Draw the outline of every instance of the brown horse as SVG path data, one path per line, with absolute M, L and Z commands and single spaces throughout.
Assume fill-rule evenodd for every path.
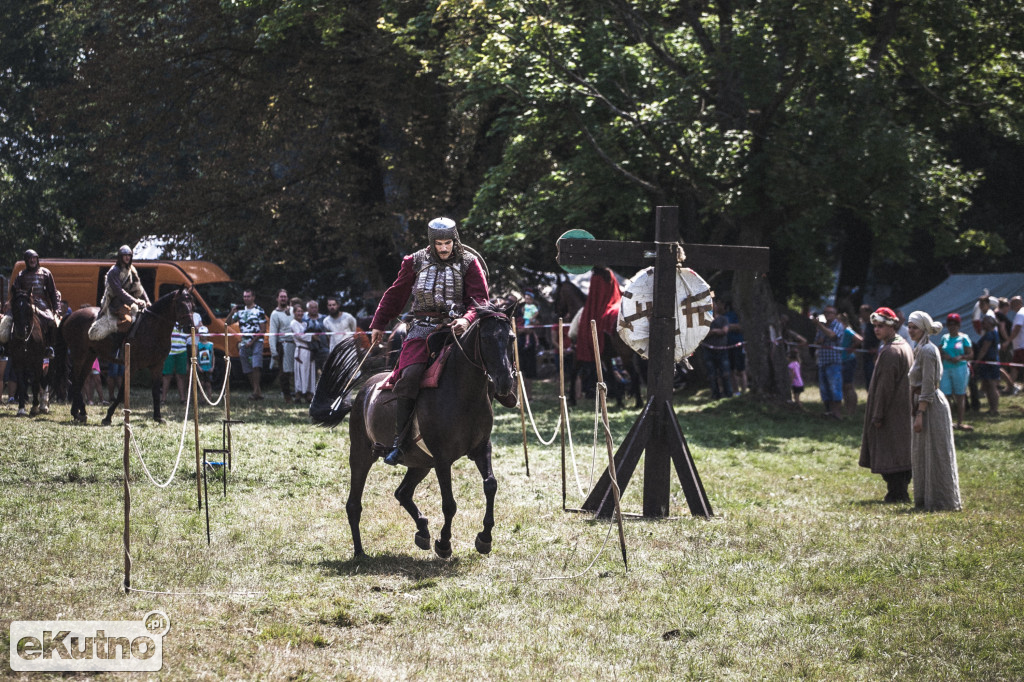
M 148 369 L 152 380 L 153 418 L 157 423 L 165 423 L 160 414 L 160 402 L 162 367 L 170 349 L 172 331 L 176 322 L 182 330 L 191 331 L 193 324 L 193 301 L 190 290 L 183 287 L 166 294 L 140 314 L 127 340 L 131 345 L 131 368 L 133 372 L 141 368 Z M 117 357 L 124 339 L 119 333 L 98 341 L 88 339 L 88 330 L 97 318 L 100 309 L 96 306 L 76 310 L 61 323 L 61 335 L 68 349 L 72 365 L 71 412 L 74 419 L 83 423 L 87 420 L 82 388 L 95 359 L 99 358 L 101 363 L 118 362 Z M 117 406 L 124 400 L 124 386 L 123 379 L 116 399 L 112 402 L 102 423 L 108 425 Z
M 491 467 L 493 412 L 490 404 L 494 395 L 507 396 L 514 388 L 513 334 L 511 314 L 515 306 L 499 307 L 488 304 L 476 308 L 478 317 L 452 348 L 435 388 L 421 388 L 416 404 L 414 422 L 403 444 L 403 463 L 409 468 L 394 495 L 418 527 L 413 539 L 417 547 L 426 550 L 431 546 L 427 518 L 421 514 L 413 500 L 416 487 L 428 474 L 431 468 L 435 469 L 442 498 L 444 524 L 434 545 L 435 554 L 443 558 L 451 557 L 451 526 L 457 507 L 452 488 L 451 468 L 455 461 L 465 455 L 475 463 L 482 477 L 486 506 L 482 530 L 476 537 L 475 545 L 478 552 L 489 553 L 492 544 L 493 505 L 497 484 Z M 346 508 L 356 556 L 364 555 L 359 527 L 362 511 L 362 497 L 369 469 L 381 455 L 374 443 L 390 443 L 395 427 L 394 396 L 390 391 L 381 391 L 381 385 L 389 373 L 379 373 L 370 378 L 359 392 L 351 408 L 350 449 L 351 486 Z M 333 368 L 335 363 L 329 362 L 311 406 L 311 415 L 323 425 L 337 424 L 349 410 L 345 397 L 332 388 L 341 384 Z M 340 352 L 338 347 L 332 354 L 332 359 Z
M 43 363 L 45 347 L 41 324 L 30 292 L 19 291 L 14 293 L 11 305 L 11 313 L 13 320 L 11 335 L 7 347 L 14 377 L 17 383 L 17 395 L 19 406 L 17 417 L 34 416 L 40 413 L 48 415 L 47 394 L 47 376 L 43 372 Z M 33 401 L 31 411 L 26 413 L 25 405 L 30 384 L 33 392 Z

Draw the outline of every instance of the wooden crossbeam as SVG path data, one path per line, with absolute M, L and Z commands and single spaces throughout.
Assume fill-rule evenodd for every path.
M 602 265 L 606 266 L 625 265 L 640 267 L 653 264 L 657 250 L 655 242 L 623 241 L 584 239 L 559 239 L 557 245 L 556 262 L 560 265 Z M 770 248 L 764 247 L 736 246 L 705 244 L 683 244 L 686 266 L 698 270 L 716 270 L 723 269 L 768 272 Z

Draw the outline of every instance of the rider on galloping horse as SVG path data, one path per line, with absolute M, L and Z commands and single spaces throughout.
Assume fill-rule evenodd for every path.
M 126 333 L 134 320 L 136 315 L 152 303 L 142 285 L 138 272 L 132 263 L 133 253 L 131 247 L 124 245 L 119 248 L 116 263 L 109 269 L 105 279 L 105 289 L 101 302 L 101 309 L 96 321 L 89 330 L 88 337 L 94 341 L 99 341 L 115 332 Z
M 395 382 L 393 392 L 397 398 L 395 439 L 391 450 L 384 460 L 388 465 L 397 465 L 401 456 L 401 443 L 412 418 L 422 376 L 429 359 L 427 336 L 446 326 L 457 336 L 461 336 L 475 319 L 474 304 L 485 304 L 489 298 L 487 282 L 479 260 L 462 246 L 454 220 L 437 217 L 428 224 L 429 246 L 405 257 L 396 280 L 382 297 L 370 326 L 372 330 L 371 344 L 375 346 L 381 341 L 385 328 L 403 310 L 411 295 L 413 320 L 400 353 L 398 364 L 399 377 Z
M 24 252 L 25 267 L 10 285 L 10 293 L 12 301 L 15 293 L 24 292 L 32 294 L 34 303 L 46 345 L 45 356 L 52 359 L 54 355 L 53 347 L 56 324 L 55 313 L 58 309 L 57 300 L 57 293 L 52 274 L 48 269 L 39 265 L 39 255 L 33 250 L 29 249 Z M 12 319 L 9 313 L 3 317 L 0 327 L 4 336 L 8 335 L 12 323 Z

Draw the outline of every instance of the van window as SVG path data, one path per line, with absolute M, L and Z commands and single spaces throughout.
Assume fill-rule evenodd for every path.
M 139 274 L 141 284 L 152 302 L 154 302 L 159 299 L 155 295 L 156 271 L 156 267 L 152 266 L 140 266 L 136 265 L 136 269 Z
M 222 319 L 227 317 L 233 304 L 242 305 L 242 288 L 238 283 L 231 281 L 221 281 L 194 285 L 195 289 L 201 298 L 206 302 L 215 317 Z

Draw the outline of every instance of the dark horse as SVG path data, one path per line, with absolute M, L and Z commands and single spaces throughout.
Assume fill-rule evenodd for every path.
M 643 403 L 641 395 L 641 380 L 643 365 L 642 357 L 632 349 L 616 334 L 606 333 L 604 347 L 602 354 L 602 368 L 607 381 L 609 395 L 616 400 L 618 406 L 623 407 L 626 395 L 624 387 L 613 379 L 612 366 L 614 357 L 619 357 L 623 368 L 630 377 L 630 388 L 636 407 L 641 407 Z M 567 326 L 586 302 L 586 295 L 570 280 L 560 275 L 558 284 L 552 296 L 557 314 Z M 590 362 L 582 367 L 573 354 L 571 364 L 567 366 L 565 391 L 569 405 L 575 405 L 574 385 L 577 377 L 582 376 L 585 381 L 596 381 L 596 371 Z M 578 334 L 590 333 L 589 326 L 581 323 Z
M 476 306 L 477 318 L 451 349 L 435 388 L 421 388 L 416 404 L 414 422 L 403 444 L 403 463 L 409 468 L 394 494 L 402 507 L 412 516 L 417 528 L 414 538 L 417 547 L 426 550 L 431 546 L 427 518 L 421 514 L 413 500 L 416 487 L 434 467 L 439 484 L 445 521 L 433 548 L 441 558 L 451 557 L 451 526 L 457 507 L 452 488 L 451 468 L 456 459 L 466 456 L 475 463 L 482 477 L 486 506 L 482 530 L 476 537 L 475 545 L 478 552 L 486 554 L 491 550 L 494 497 L 497 487 L 491 464 L 492 396 L 506 396 L 514 389 L 513 332 L 512 305 L 501 307 L 489 305 Z M 362 497 L 369 469 L 382 453 L 373 443 L 391 443 L 395 424 L 394 395 L 380 389 L 389 373 L 378 373 L 367 381 L 351 406 L 350 447 L 351 486 L 346 508 L 356 556 L 364 555 L 359 528 L 362 510 Z M 318 385 L 310 411 L 314 419 L 324 425 L 338 424 L 348 410 L 348 406 L 332 411 L 329 406 L 339 406 L 345 398 L 337 389 L 342 374 L 330 360 Z
M 163 364 L 170 350 L 172 330 L 176 322 L 183 330 L 191 331 L 193 324 L 193 302 L 190 290 L 183 287 L 166 294 L 139 315 L 133 331 L 129 332 L 131 347 L 131 368 L 133 372 L 141 368 L 148 368 L 152 379 L 153 419 L 158 423 L 165 423 L 160 415 L 161 378 Z M 115 362 L 120 346 L 118 333 L 96 342 L 88 339 L 88 330 L 97 318 L 100 308 L 88 307 L 75 311 L 61 323 L 61 335 L 68 349 L 72 365 L 71 412 L 74 419 L 84 423 L 87 419 L 82 391 L 83 385 L 95 359 L 99 358 L 101 363 Z M 102 423 L 109 426 L 114 411 L 124 398 L 123 379 L 116 399 L 112 402 Z M 58 356 L 64 355 L 58 349 Z
M 41 325 L 30 292 L 18 291 L 13 294 L 11 309 L 13 325 L 7 348 L 17 384 L 17 395 L 19 406 L 17 416 L 34 416 L 40 413 L 49 413 L 46 394 L 47 380 L 43 372 L 43 363 L 45 348 Z M 33 402 L 30 414 L 24 410 L 30 383 L 33 394 Z

